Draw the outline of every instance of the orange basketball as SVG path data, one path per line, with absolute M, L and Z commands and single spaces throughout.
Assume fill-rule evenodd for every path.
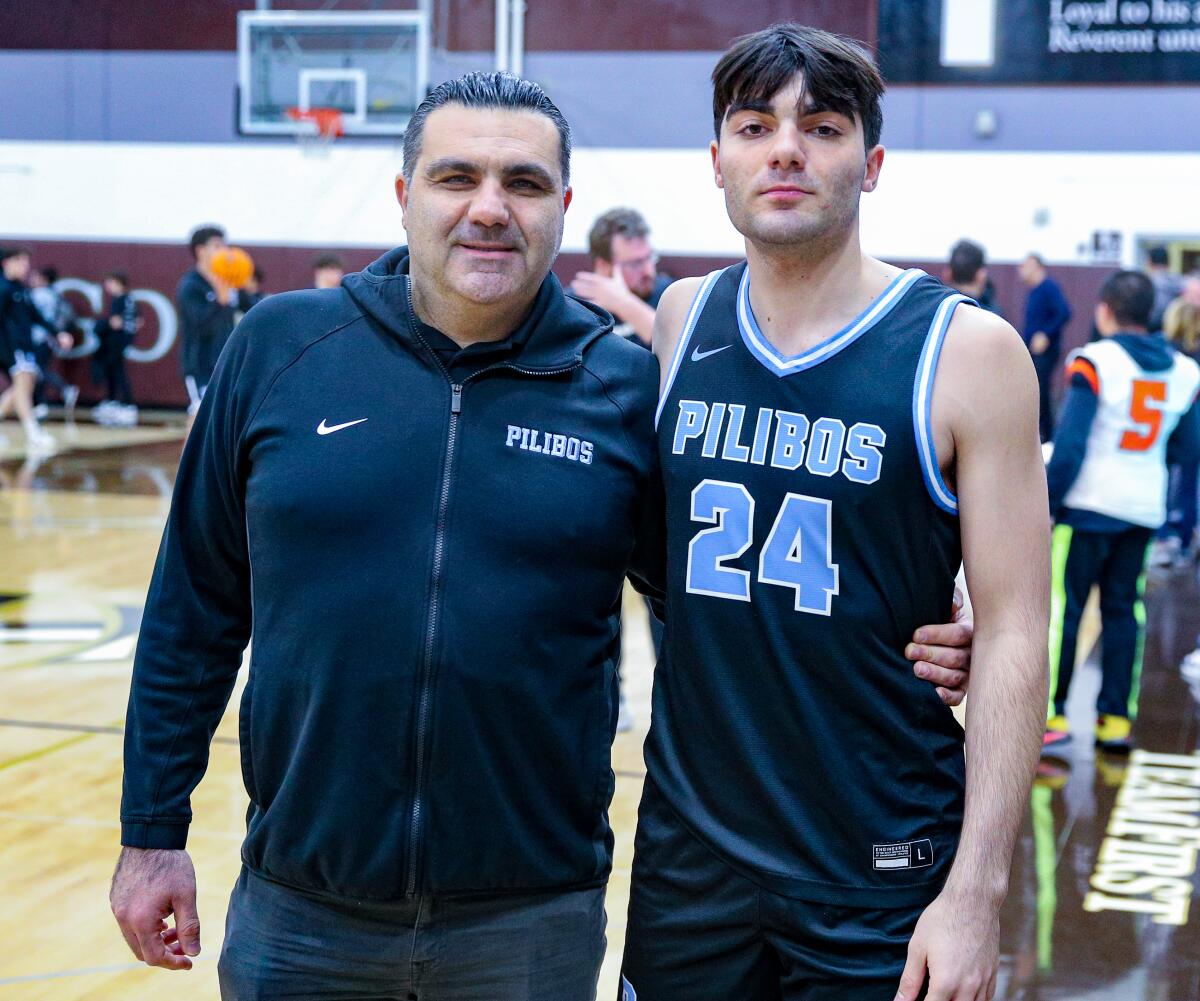
M 213 257 L 211 265 L 214 274 L 234 288 L 241 288 L 252 278 L 254 270 L 254 264 L 249 254 L 241 248 L 231 247 L 220 251 Z

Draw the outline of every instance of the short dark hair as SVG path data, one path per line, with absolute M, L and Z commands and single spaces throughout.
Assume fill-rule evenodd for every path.
M 193 258 L 198 258 L 197 250 L 210 240 L 215 238 L 226 239 L 226 232 L 222 227 L 212 224 L 205 224 L 194 229 L 189 237 L 189 245 Z
M 105 276 L 105 280 L 111 280 L 119 284 L 123 289 L 128 290 L 130 286 L 129 276 L 126 272 L 118 270 L 109 271 Z
M 426 120 L 431 113 L 448 104 L 458 104 L 468 108 L 514 110 L 526 110 L 544 115 L 557 127 L 560 143 L 560 166 L 564 188 L 569 185 L 572 142 L 570 127 L 563 115 L 538 84 L 507 72 L 471 72 L 455 79 L 444 82 L 432 90 L 416 109 L 406 128 L 403 139 L 402 171 L 405 179 L 411 181 L 421 149 Z
M 788 84 L 797 73 L 804 73 L 805 98 L 818 108 L 826 108 L 861 122 L 867 150 L 878 144 L 882 128 L 881 97 L 886 86 L 871 56 L 861 45 L 843 36 L 790 22 L 783 22 L 737 39 L 718 62 L 712 74 L 714 133 L 719 142 L 722 125 L 730 110 L 754 102 L 766 102 Z
M 650 229 L 644 217 L 637 210 L 629 208 L 615 208 L 607 211 L 598 217 L 591 226 L 588 235 L 589 252 L 592 258 L 612 262 L 612 239 L 618 235 L 628 238 L 643 238 L 649 235 Z
M 344 261 L 338 255 L 330 253 L 318 255 L 313 261 L 312 266 L 313 271 L 330 268 L 337 269 L 344 271 L 345 267 Z
M 1154 305 L 1155 294 L 1153 284 L 1146 275 L 1138 271 L 1120 270 L 1111 275 L 1100 289 L 1099 301 L 1109 307 L 1118 323 L 1126 327 L 1148 329 Z
M 58 281 L 59 274 L 56 268 L 52 267 L 45 267 L 40 269 L 40 273 L 42 277 L 48 285 L 52 285 Z
M 963 284 L 973 281 L 986 263 L 984 249 L 978 244 L 966 239 L 961 239 L 951 249 L 949 260 L 949 268 L 952 281 L 957 284 Z
M 8 247 L 0 247 L 0 264 L 10 259 L 23 256 L 30 256 L 28 249 L 21 247 L 10 246 Z
M 1156 266 L 1166 266 L 1169 262 L 1169 256 L 1166 248 L 1162 246 L 1154 246 L 1149 249 L 1148 254 L 1149 263 Z

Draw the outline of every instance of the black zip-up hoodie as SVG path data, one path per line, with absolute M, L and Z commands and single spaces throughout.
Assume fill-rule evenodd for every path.
M 392 900 L 416 893 L 519 892 L 600 884 L 610 869 L 612 840 L 606 813 L 614 785 L 609 753 L 615 725 L 621 591 L 624 575 L 653 591 L 662 575 L 661 502 L 653 428 L 658 373 L 651 354 L 612 335 L 608 314 L 564 295 L 553 274 L 542 284 L 516 353 L 455 386 L 419 331 L 411 306 L 406 251 L 400 247 L 333 290 L 277 294 L 254 308 L 235 331 L 218 365 L 184 454 L 147 602 L 134 668 L 126 733 L 122 844 L 179 849 L 186 843 L 190 794 L 205 770 L 210 739 L 231 692 L 244 648 L 252 635 L 251 665 L 240 713 L 242 764 L 250 805 L 243 859 L 252 870 L 281 883 L 342 898 Z

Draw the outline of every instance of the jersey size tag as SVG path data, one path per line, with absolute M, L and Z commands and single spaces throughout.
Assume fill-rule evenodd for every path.
M 932 844 L 930 839 L 922 839 L 914 842 L 873 845 L 873 867 L 877 870 L 921 868 L 932 865 L 933 859 Z

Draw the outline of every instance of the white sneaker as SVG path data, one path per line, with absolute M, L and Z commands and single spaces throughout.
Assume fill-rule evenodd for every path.
M 1180 665 L 1180 672 L 1187 680 L 1200 680 L 1200 648 L 1192 651 L 1184 657 Z
M 617 726 L 617 732 L 628 732 L 632 730 L 634 726 L 634 718 L 629 708 L 623 692 L 621 692 L 619 700 L 619 710 Z
M 33 416 L 39 420 L 39 421 L 47 418 L 49 414 L 49 406 L 45 403 L 41 403 L 34 406 L 32 410 Z
M 128 427 L 136 426 L 138 421 L 138 408 L 134 405 L 119 405 L 113 409 L 113 423 L 119 426 Z
M 1170 567 L 1176 564 L 1179 558 L 1182 547 L 1180 540 L 1175 535 L 1165 539 L 1156 540 L 1151 548 L 1150 565 L 1157 567 Z
M 119 405 L 110 400 L 106 400 L 92 408 L 91 414 L 92 420 L 96 423 L 107 426 L 113 424 L 114 408 Z
M 81 391 L 77 385 L 69 385 L 64 388 L 62 395 L 64 408 L 69 412 L 73 412 L 75 408 Z
M 39 428 L 28 430 L 26 437 L 28 451 L 40 453 L 51 452 L 57 450 L 57 442 L 55 438 L 43 429 Z

